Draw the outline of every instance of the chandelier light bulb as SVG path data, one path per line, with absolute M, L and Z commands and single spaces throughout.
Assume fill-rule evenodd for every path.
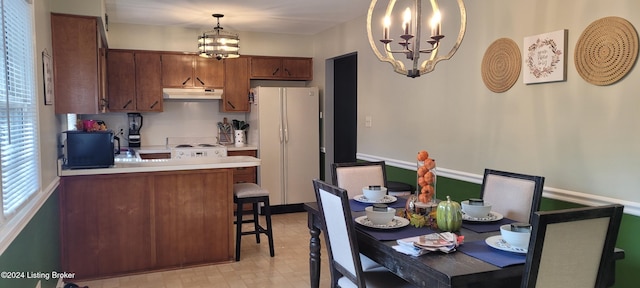
M 409 35 L 411 31 L 410 32 L 411 20 L 411 12 L 410 8 L 406 8 L 405 12 L 404 10 L 403 21 L 403 29 L 404 35 Z

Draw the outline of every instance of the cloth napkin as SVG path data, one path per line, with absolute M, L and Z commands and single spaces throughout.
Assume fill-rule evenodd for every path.
M 349 201 L 351 209 L 354 212 L 358 212 L 365 211 L 365 208 L 374 204 L 370 203 L 364 203 L 351 199 Z M 392 203 L 387 203 L 388 207 L 397 208 L 404 208 L 406 204 L 407 199 L 402 197 L 396 197 L 397 199 L 398 200 Z
M 473 231 L 479 233 L 491 232 L 500 230 L 500 226 L 516 222 L 516 221 L 506 218 L 497 221 L 489 222 L 479 222 L 463 221 L 462 227 Z
M 425 227 L 417 228 L 412 225 L 409 225 L 401 228 L 393 229 L 380 229 L 365 227 L 356 223 L 357 230 L 358 228 L 372 237 L 380 241 L 389 241 L 428 234 L 437 232 L 433 230 Z
M 508 266 L 522 264 L 524 264 L 526 260 L 526 254 L 521 254 L 504 251 L 492 248 L 482 240 L 478 240 L 480 241 L 465 242 L 465 244 L 458 247 L 458 251 L 483 261 L 502 268 Z
M 434 233 L 418 236 L 400 239 L 396 241 L 398 245 L 392 246 L 398 252 L 413 256 L 419 256 L 432 251 L 440 251 L 446 253 L 454 252 L 462 240 L 459 243 L 459 238 L 456 234 L 449 232 L 444 232 L 442 233 Z

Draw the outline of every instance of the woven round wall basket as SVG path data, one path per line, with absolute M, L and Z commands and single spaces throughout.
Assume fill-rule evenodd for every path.
M 517 44 L 512 40 L 508 38 L 500 38 L 493 42 L 487 49 L 484 55 L 481 67 L 482 79 L 488 89 L 497 93 L 501 93 L 510 89 L 516 82 L 520 74 L 522 62 L 520 50 Z
M 588 26 L 583 32 L 578 40 L 575 48 L 574 59 L 577 71 L 582 78 L 589 83 L 600 86 L 610 85 L 622 79 L 632 68 L 636 61 L 638 53 L 638 36 L 636 31 L 632 24 L 623 18 L 617 17 L 606 17 L 595 21 Z

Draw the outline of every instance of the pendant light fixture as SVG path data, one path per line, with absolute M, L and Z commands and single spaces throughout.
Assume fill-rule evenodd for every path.
M 217 18 L 217 25 L 214 30 L 205 32 L 200 36 L 198 38 L 198 44 L 199 56 L 207 58 L 215 58 L 219 60 L 226 58 L 235 58 L 239 57 L 239 39 L 238 34 L 235 34 L 223 31 L 223 29 L 220 25 L 220 18 L 225 16 L 222 14 L 212 14 L 213 17 Z
M 391 20 L 396 0 L 389 0 L 385 10 L 382 28 L 382 39 L 378 39 L 382 44 L 382 52 L 380 51 L 372 34 L 372 17 L 378 0 L 372 0 L 368 12 L 366 25 L 370 46 L 380 61 L 387 62 L 393 66 L 395 72 L 414 78 L 426 73 L 433 71 L 437 62 L 450 59 L 458 49 L 463 39 L 466 28 L 466 11 L 463 0 L 446 0 L 458 2 L 460 17 L 460 29 L 452 49 L 445 55 L 439 55 L 440 45 L 445 36 L 442 31 L 442 21 L 438 0 L 430 0 L 431 6 L 431 17 L 429 21 L 423 21 L 422 0 L 413 0 L 413 7 L 404 9 L 402 25 L 394 31 L 400 31 L 398 43 L 400 47 L 394 50 L 391 45 L 394 41 L 390 36 L 390 30 Z M 430 24 L 429 33 L 421 34 L 423 24 Z M 394 54 L 403 55 L 406 59 L 408 68 L 403 61 L 395 58 Z M 430 54 L 430 58 L 420 62 L 421 53 Z M 422 43 L 421 36 L 428 36 L 426 43 Z M 420 48 L 424 44 L 428 44 L 429 48 Z

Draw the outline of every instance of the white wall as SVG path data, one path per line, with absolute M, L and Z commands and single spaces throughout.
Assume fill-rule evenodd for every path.
M 314 51 L 314 83 L 323 83 L 324 59 L 358 51 L 358 153 L 413 163 L 416 152 L 426 148 L 436 160 L 439 167 L 481 175 L 485 167 L 546 176 L 546 186 L 638 202 L 637 189 L 640 185 L 637 173 L 640 162 L 640 133 L 640 107 L 638 69 L 632 69 L 628 76 L 614 85 L 600 87 L 587 83 L 578 75 L 573 61 L 575 44 L 582 31 L 592 22 L 600 18 L 615 15 L 629 20 L 636 28 L 640 27 L 640 2 L 633 0 L 606 2 L 594 0 L 555 1 L 551 0 L 525 1 L 486 0 L 482 1 L 465 1 L 468 17 L 466 34 L 461 47 L 451 60 L 438 63 L 435 71 L 413 80 L 394 72 L 389 64 L 378 61 L 369 46 L 363 17 L 317 35 Z M 523 37 L 568 28 L 568 49 L 567 82 L 524 85 L 521 77 L 508 92 L 497 94 L 487 89 L 482 81 L 480 68 L 483 56 L 489 45 L 498 38 L 507 37 L 513 39 L 522 50 Z M 373 128 L 364 128 L 365 115 L 373 116 Z

